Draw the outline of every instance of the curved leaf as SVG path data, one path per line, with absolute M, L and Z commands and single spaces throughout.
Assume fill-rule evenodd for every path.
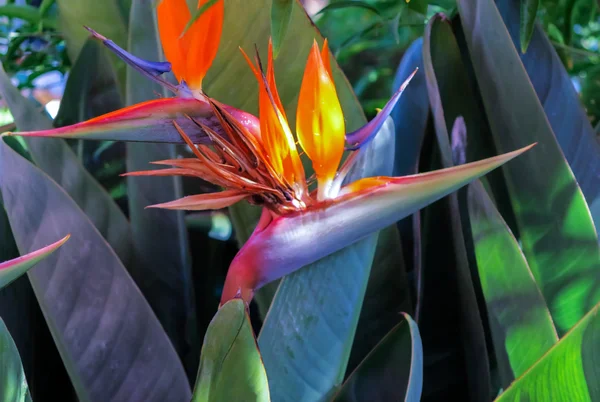
M 126 265 L 130 261 L 131 245 L 129 224 L 125 216 L 118 206 L 110 196 L 83 166 L 64 140 L 51 138 L 26 138 L 25 141 L 33 161 L 60 185 L 82 209 Z M 0 93 L 3 99 L 7 103 L 19 130 L 34 130 L 51 128 L 51 120 L 20 94 L 14 86 L 2 68 L 0 68 Z
M 0 288 L 3 288 L 22 275 L 39 262 L 46 258 L 67 241 L 70 235 L 68 235 L 56 242 L 22 256 L 11 260 L 0 263 Z
M 3 320 L 0 317 L 0 397 L 3 402 L 31 402 L 31 398 L 23 369 L 17 348 Z
M 240 299 L 226 302 L 218 311 L 208 327 L 202 348 L 200 367 L 192 401 L 197 402 L 228 401 L 247 401 L 266 402 L 270 401 L 269 390 L 266 374 L 256 342 L 245 303 Z
M 567 72 L 555 49 L 541 27 L 532 24 L 531 42 L 525 54 L 518 54 L 531 82 L 522 81 L 519 77 L 511 76 L 511 82 L 516 86 L 533 86 L 558 142 L 589 205 L 600 204 L 600 146 L 586 112 Z M 516 48 L 520 42 L 519 37 L 519 2 L 529 0 L 498 0 L 496 4 Z M 592 215 L 597 227 L 600 227 L 600 211 Z
M 259 342 L 270 381 L 269 385 L 274 399 L 285 401 L 309 401 L 322 399 L 342 382 L 350 354 L 379 234 L 375 233 L 368 237 L 283 278 L 268 313 L 259 336 Z M 349 183 L 361 177 L 391 174 L 393 165 L 394 139 L 393 122 L 389 119 L 376 137 L 363 150 L 362 159 L 346 179 Z
M 161 326 L 118 258 L 83 212 L 55 182 L 2 142 L 0 146 L 0 188 L 13 232 L 19 249 L 24 252 L 37 248 L 67 232 L 72 234 L 71 241 L 28 274 L 55 341 L 81 401 L 143 401 L 189 400 L 191 393 L 181 363 Z
M 600 304 L 598 304 L 589 312 L 546 354 L 519 378 L 504 392 L 496 400 L 497 402 L 518 401 L 554 401 L 558 402 L 583 401 L 597 401 L 600 397 L 600 372 L 598 363 L 600 356 Z
M 183 361 L 190 378 L 195 374 L 199 350 L 196 346 L 197 332 L 189 246 L 183 211 L 168 211 L 160 209 L 147 209 L 148 206 L 183 198 L 181 177 L 131 177 L 127 178 L 129 209 L 135 257 L 131 266 L 131 273 L 170 338 Z M 157 32 L 155 9 L 150 2 L 143 0 L 134 0 L 130 14 L 129 33 L 129 51 L 144 59 L 157 60 L 163 59 Z M 138 143 L 126 143 L 128 172 L 146 170 L 150 162 L 177 158 L 175 146 L 170 144 Z M 163 91 L 158 85 L 149 81 L 135 70 L 127 68 L 126 104 L 133 104 L 154 98 Z
M 540 146 L 504 168 L 512 205 L 515 212 L 524 254 L 551 312 L 559 334 L 564 334 L 600 300 L 600 255 L 597 236 L 586 202 L 569 166 L 566 162 L 542 107 L 495 5 L 492 0 L 459 0 L 458 4 L 466 41 L 495 143 L 499 153 L 536 141 Z
M 404 320 L 393 328 L 375 347 L 345 382 L 340 390 L 333 398 L 333 402 L 352 401 L 359 401 L 382 402 L 395 401 L 420 402 L 423 380 L 423 353 L 421 340 L 417 325 L 408 314 L 403 313 Z
M 468 208 L 477 261 L 477 266 L 487 307 L 492 335 L 503 387 L 507 387 L 514 378 L 520 376 L 550 349 L 558 340 L 550 312 L 529 268 L 528 264 L 517 242 L 479 181 L 469 185 L 468 196 Z

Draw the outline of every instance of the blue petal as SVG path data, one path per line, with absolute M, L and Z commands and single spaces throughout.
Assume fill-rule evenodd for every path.
M 113 41 L 107 38 L 87 26 L 85 28 L 91 33 L 94 38 L 102 41 L 105 46 L 120 58 L 135 69 L 152 80 L 162 85 L 176 93 L 178 92 L 178 87 L 159 76 L 171 71 L 171 63 L 167 62 L 155 62 L 142 59 L 133 55 L 114 43 Z
M 355 150 L 361 147 L 372 139 L 381 128 L 399 100 L 404 90 L 418 70 L 418 68 L 413 71 L 413 72 L 404 82 L 388 102 L 380 113 L 378 113 L 376 117 L 364 126 L 357 130 L 346 135 L 346 141 L 348 144 L 346 147 L 347 150 Z

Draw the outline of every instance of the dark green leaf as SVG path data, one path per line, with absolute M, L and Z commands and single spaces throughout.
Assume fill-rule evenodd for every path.
M 596 226 L 600 228 L 600 145 L 570 77 L 552 44 L 539 26 L 534 26 L 528 53 L 518 54 L 532 83 L 516 83 L 514 76 L 509 79 L 517 86 L 524 85 L 528 87 L 532 85 L 539 99 L 556 138 L 591 209 L 597 211 L 593 215 Z M 497 5 L 515 47 L 519 44 L 519 0 L 498 0 Z
M 421 341 L 417 325 L 408 314 L 403 314 L 405 319 L 391 330 L 375 347 L 345 382 L 340 390 L 333 399 L 334 402 L 356 402 L 361 401 L 380 402 L 396 401 L 419 402 L 421 396 L 423 376 L 423 353 Z
M 379 16 L 381 15 L 378 9 L 374 6 L 369 3 L 364 1 L 352 0 L 342 0 L 334 2 L 328 4 L 316 13 L 316 15 L 322 14 L 333 10 L 345 8 L 350 7 L 357 7 L 365 9 L 370 11 L 374 13 Z
M 129 262 L 131 247 L 130 231 L 129 224 L 124 214 L 110 196 L 81 164 L 77 157 L 63 139 L 26 138 L 26 142 L 33 161 L 60 185 L 85 212 L 100 232 L 125 264 Z M 0 69 L 0 92 L 9 107 L 19 130 L 35 130 L 51 128 L 51 120 L 20 94 L 2 69 Z
M 189 376 L 193 378 L 197 369 L 199 350 L 195 345 L 199 336 L 196 330 L 196 319 L 188 237 L 184 219 L 184 211 L 172 211 L 154 208 L 146 209 L 149 205 L 170 201 L 183 196 L 181 177 L 127 177 L 129 208 L 135 256 L 132 266 L 132 275 L 162 324 L 183 361 Z M 155 11 L 151 3 L 144 0 L 134 0 L 130 16 L 129 51 L 139 57 L 151 60 L 163 59 L 157 32 Z M 177 158 L 175 145 L 150 143 L 127 143 L 127 171 L 148 170 L 150 162 L 160 160 Z M 127 70 L 127 101 L 128 105 L 152 99 L 163 91 L 160 87 L 132 69 Z
M 598 304 L 583 317 L 556 345 L 525 373 L 519 378 L 496 400 L 497 402 L 520 401 L 597 401 L 600 397 L 600 372 L 598 363 L 600 356 L 600 304 Z
M 343 381 L 372 263 L 379 233 L 375 233 L 352 245 L 299 270 L 282 279 L 259 336 L 259 342 L 269 377 L 269 384 L 273 398 L 279 400 L 302 401 L 321 400 Z M 381 175 L 390 175 L 393 168 L 394 130 L 392 122 L 389 118 L 376 137 L 362 151 L 361 159 L 346 179 L 348 183 L 360 178 Z
M 197 381 L 194 391 L 193 402 L 232 401 L 246 401 L 266 402 L 270 401 L 267 377 L 256 342 L 245 303 L 240 299 L 234 299 L 224 304 L 217 312 L 206 333 L 202 349 Z
M 143 401 L 189 400 L 191 395 L 183 368 L 173 348 L 155 316 L 117 257 L 84 213 L 62 189 L 40 170 L 24 159 L 2 142 L 0 150 L 0 188 L 15 238 L 21 252 L 27 252 L 47 244 L 58 236 L 68 233 L 72 235 L 70 241 L 28 274 L 54 338 L 81 401 Z
M 549 123 L 494 3 L 490 0 L 459 0 L 459 9 L 466 40 L 495 143 L 499 152 L 506 152 L 534 142 L 539 144 L 533 150 L 504 168 L 509 191 L 519 230 L 522 248 L 534 276 L 550 309 L 559 334 L 563 335 L 600 300 L 600 256 L 597 237 L 586 202 L 569 166 L 566 162 Z
M 456 193 L 447 197 L 443 202 L 447 202 L 447 208 L 450 237 L 453 247 L 454 264 L 448 261 L 455 270 L 458 299 L 458 308 L 460 312 L 459 330 L 463 344 L 465 365 L 466 365 L 470 399 L 474 401 L 489 399 L 491 385 L 484 330 L 480 315 L 465 243 L 458 197 Z M 454 60 L 446 57 L 449 48 L 458 50 L 450 25 L 444 22 L 444 17 L 437 13 L 429 22 L 426 29 L 423 46 L 423 59 L 429 97 L 436 135 L 436 145 L 439 149 L 441 167 L 448 168 L 454 166 L 449 133 L 458 115 L 456 109 L 446 110 L 440 90 L 445 89 L 455 81 L 455 74 L 453 69 L 462 67 L 458 52 L 454 54 Z M 424 275 L 431 275 L 425 271 Z
M 273 52 L 274 58 L 277 58 L 282 44 L 288 30 L 289 23 L 291 19 L 291 14 L 293 10 L 293 5 L 295 0 L 273 0 L 271 7 L 271 32 L 273 43 Z
M 17 348 L 3 320 L 0 317 L 0 397 L 3 402 L 31 402 L 31 398 L 23 369 Z
M 528 47 L 532 37 L 535 26 L 537 13 L 539 5 L 540 0 L 520 0 L 521 4 L 520 11 L 520 36 L 521 52 L 526 53 Z

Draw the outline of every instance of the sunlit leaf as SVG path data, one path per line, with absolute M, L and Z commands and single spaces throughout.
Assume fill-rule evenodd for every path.
M 569 166 L 566 162 L 542 107 L 494 3 L 489 0 L 459 0 L 459 9 L 467 45 L 495 143 L 500 153 L 534 141 L 540 144 L 536 149 L 504 168 L 512 204 L 519 230 L 522 248 L 534 276 L 548 305 L 559 334 L 563 335 L 600 300 L 600 254 L 598 248 L 598 240 L 586 202 Z
M 534 365 L 511 385 L 496 401 L 500 402 L 517 401 L 554 401 L 558 402 L 585 401 L 597 401 L 600 397 L 600 370 L 598 370 L 598 359 L 600 355 L 600 304 L 598 304 L 583 317 L 557 344 Z

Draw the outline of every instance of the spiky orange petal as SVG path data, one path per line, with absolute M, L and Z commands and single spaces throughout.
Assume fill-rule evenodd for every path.
M 207 9 L 202 14 L 194 23 L 186 33 L 184 39 L 188 45 L 186 73 L 185 79 L 188 85 L 192 90 L 197 89 L 201 89 L 202 81 L 216 56 L 220 41 L 222 31 L 224 15 L 224 0 L 218 0 Z M 199 8 L 212 0 L 199 0 L 198 7 Z
M 165 58 L 171 63 L 173 72 L 178 80 L 184 79 L 186 72 L 186 48 L 185 43 L 180 37 L 187 23 L 191 19 L 191 14 L 185 0 L 162 0 L 157 7 L 158 27 Z
M 327 195 L 328 187 L 335 175 L 344 150 L 345 132 L 345 127 L 343 114 L 334 83 L 319 51 L 316 40 L 309 54 L 299 95 L 296 122 L 298 139 L 303 149 L 312 161 L 319 185 L 319 198 L 323 200 Z
M 197 211 L 202 210 L 219 209 L 227 207 L 247 197 L 248 193 L 235 190 L 226 190 L 220 192 L 194 195 L 168 202 L 149 206 L 146 208 L 157 208 L 177 210 L 192 210 Z

